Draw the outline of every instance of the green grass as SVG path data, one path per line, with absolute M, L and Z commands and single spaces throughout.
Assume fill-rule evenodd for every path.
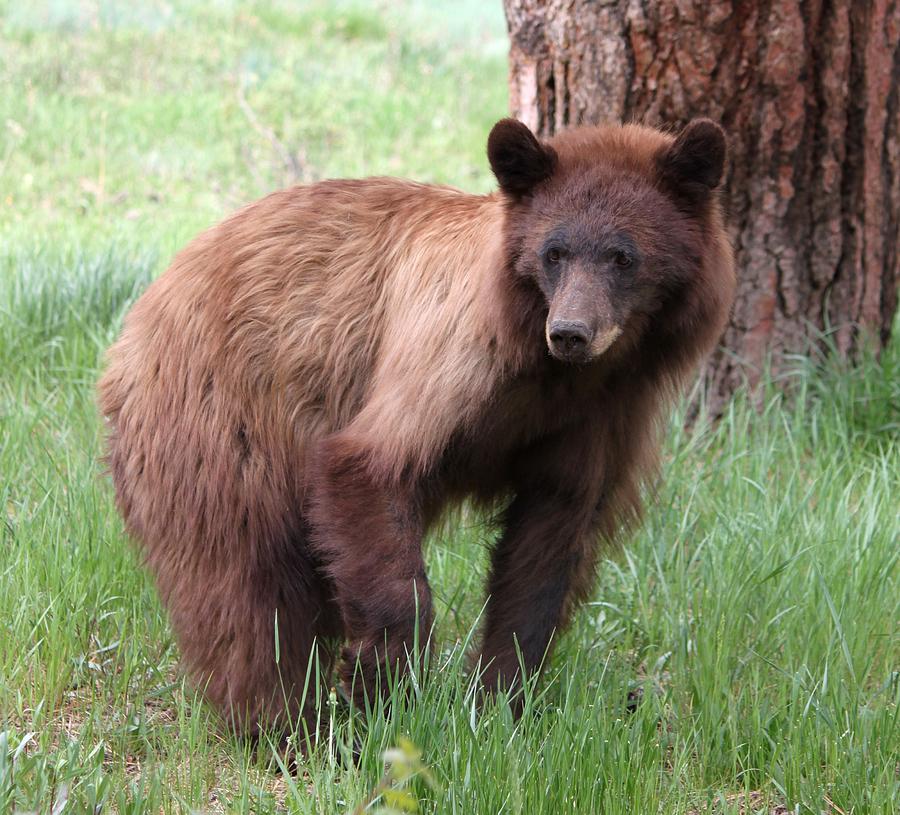
M 622 554 L 602 566 L 594 599 L 563 637 L 541 681 L 528 690 L 525 716 L 514 724 L 504 699 L 477 713 L 464 651 L 478 625 L 488 532 L 473 517 L 434 537 L 427 554 L 437 605 L 436 650 L 428 671 L 396 698 L 391 717 L 375 710 L 368 719 L 331 704 L 324 740 L 293 776 L 265 746 L 255 754 L 223 733 L 215 717 L 181 681 L 176 648 L 150 581 L 127 544 L 98 461 L 101 430 L 93 402 L 93 383 L 124 311 L 180 244 L 242 202 L 295 178 L 390 173 L 489 189 L 482 144 L 490 123 L 505 112 L 504 30 L 499 8 L 482 4 L 148 2 L 0 2 L 0 811 L 43 812 L 349 812 L 382 792 L 370 809 L 417 800 L 421 811 L 447 813 L 774 813 L 888 813 L 900 810 L 900 516 L 900 346 L 854 368 L 797 359 L 789 401 L 769 386 L 759 411 L 738 394 L 718 425 L 685 432 L 678 416 L 669 427 L 663 479 L 646 523 Z M 385 775 L 384 754 L 407 738 L 417 747 L 433 784 L 413 756 L 393 750 L 393 771 Z

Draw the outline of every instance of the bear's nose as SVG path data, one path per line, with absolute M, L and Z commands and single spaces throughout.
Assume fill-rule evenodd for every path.
M 587 347 L 591 339 L 591 332 L 585 323 L 578 321 L 567 321 L 557 320 L 550 325 L 549 336 L 552 349 L 564 356 L 573 356 L 582 353 Z

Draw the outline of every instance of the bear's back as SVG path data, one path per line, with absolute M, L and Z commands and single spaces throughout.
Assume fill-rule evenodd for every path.
M 161 518 L 195 518 L 197 527 L 219 526 L 195 515 L 226 512 L 251 500 L 295 501 L 305 493 L 304 463 L 316 439 L 347 426 L 359 412 L 399 342 L 421 331 L 457 338 L 474 283 L 461 267 L 478 265 L 482 232 L 493 229 L 500 209 L 490 198 L 392 179 L 329 182 L 277 192 L 245 208 L 196 238 L 146 291 L 127 316 L 122 334 L 109 353 L 108 366 L 100 384 L 100 407 L 109 424 L 109 462 L 121 508 L 133 532 L 145 540 L 171 535 L 173 529 L 160 529 Z M 414 342 L 409 353 L 425 354 L 427 341 Z

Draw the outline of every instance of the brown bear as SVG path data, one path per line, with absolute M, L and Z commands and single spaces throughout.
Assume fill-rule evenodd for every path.
M 504 119 L 491 130 L 486 151 L 500 191 L 486 196 L 388 178 L 328 181 L 272 193 L 197 237 L 133 306 L 98 389 L 108 425 L 108 461 L 120 510 L 153 572 L 192 677 L 238 729 L 249 733 L 315 708 L 305 686 L 311 653 L 330 660 L 330 646 L 343 641 L 339 676 L 359 703 L 430 629 L 432 610 L 422 551 L 423 536 L 447 507 L 465 499 L 501 510 L 502 526 L 492 556 L 480 657 L 487 688 L 511 687 L 519 670 L 539 667 L 552 638 L 590 588 L 598 547 L 640 516 L 641 485 L 654 470 L 661 412 L 718 340 L 732 302 L 735 272 L 716 194 L 725 161 L 724 132 L 709 120 L 694 120 L 677 137 L 637 125 L 579 128 L 542 142 L 518 121 Z

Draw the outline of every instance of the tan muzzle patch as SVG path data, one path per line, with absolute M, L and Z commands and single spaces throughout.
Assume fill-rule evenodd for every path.
M 590 347 L 590 356 L 595 357 L 599 356 L 605 352 L 622 333 L 622 329 L 617 326 L 612 326 L 604 331 L 598 332 L 595 336 Z

